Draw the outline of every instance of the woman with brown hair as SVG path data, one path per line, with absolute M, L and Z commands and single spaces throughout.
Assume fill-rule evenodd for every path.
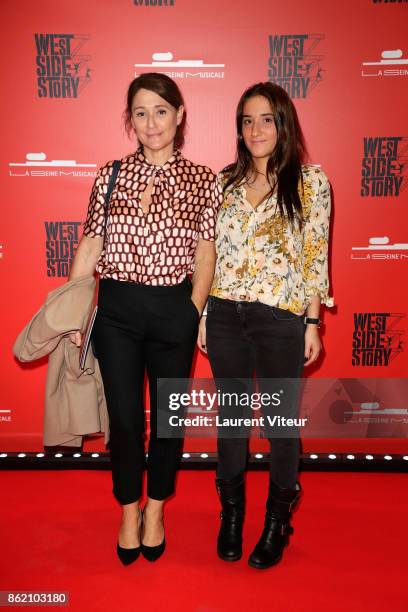
M 110 198 L 105 240 L 105 199 L 114 162 L 108 162 L 98 172 L 92 191 L 82 239 L 73 262 L 69 280 L 98 271 L 100 277 L 97 315 L 93 333 L 95 346 L 103 381 L 109 415 L 113 494 L 123 508 L 117 547 L 118 556 L 125 565 L 135 561 L 141 552 L 150 562 L 158 559 L 165 549 L 163 517 L 163 502 L 173 494 L 176 472 L 182 452 L 182 440 L 159 437 L 157 430 L 157 378 L 189 378 L 200 316 L 212 282 L 215 261 L 214 234 L 216 214 L 222 197 L 215 176 L 210 169 L 193 163 L 181 156 L 186 118 L 183 98 L 175 82 L 164 74 L 146 73 L 134 79 L 128 89 L 125 116 L 126 127 L 135 133 L 139 146 L 136 152 L 122 158 L 116 183 Z M 145 460 L 143 387 L 145 370 L 149 380 L 150 402 L 150 434 L 147 465 L 147 501 L 142 515 L 139 506 L 142 489 L 142 474 Z M 71 337 L 79 346 L 81 339 L 77 332 Z
M 328 271 L 328 246 L 330 203 L 330 189 L 327 177 L 319 167 L 304 164 L 306 148 L 294 105 L 285 91 L 277 85 L 268 82 L 255 84 L 243 93 L 236 111 L 237 159 L 221 173 L 224 197 L 216 225 L 216 270 L 208 302 L 208 316 L 201 321 L 198 346 L 208 354 L 214 377 L 223 386 L 239 379 L 252 379 L 255 370 L 261 391 L 273 386 L 273 379 L 298 379 L 304 367 L 316 361 L 321 349 L 319 333 L 319 312 L 321 302 L 330 306 Z M 263 533 L 249 559 L 249 564 L 256 569 L 264 569 L 278 562 L 293 530 L 290 524 L 291 513 L 300 496 L 301 488 L 297 480 L 299 457 L 299 437 L 296 429 L 281 436 L 276 430 L 265 434 L 270 443 L 269 488 Z M 218 462 L 216 483 L 222 506 L 222 519 L 217 548 L 219 557 L 227 561 L 237 561 L 242 556 L 242 532 L 245 504 L 244 474 L 247 458 L 247 437 L 222 437 L 218 434 Z M 287 385 L 293 400 L 282 404 L 282 416 L 296 417 L 297 411 L 297 381 Z M 240 406 L 234 406 L 227 416 L 239 411 Z

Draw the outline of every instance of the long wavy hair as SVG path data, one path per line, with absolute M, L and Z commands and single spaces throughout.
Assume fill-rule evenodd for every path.
M 264 199 L 271 196 L 276 190 L 278 207 L 281 216 L 287 216 L 292 229 L 296 220 L 300 229 L 303 223 L 302 202 L 299 193 L 299 181 L 303 193 L 303 184 L 301 167 L 307 156 L 307 149 L 294 104 L 284 89 L 272 82 L 262 82 L 254 85 L 245 90 L 238 103 L 236 114 L 237 144 L 236 161 L 222 170 L 226 176 L 226 181 L 224 185 L 224 193 L 228 188 L 233 189 L 246 180 L 255 172 L 255 166 L 251 155 L 245 144 L 242 134 L 243 111 L 246 101 L 255 96 L 262 96 L 269 101 L 277 132 L 277 140 L 276 145 L 268 160 L 266 176 L 270 186 L 270 190 Z

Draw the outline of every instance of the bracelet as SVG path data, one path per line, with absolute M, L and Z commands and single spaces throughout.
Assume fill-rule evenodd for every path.
M 321 324 L 321 320 L 318 318 L 314 318 L 306 317 L 304 318 L 304 322 L 307 326 L 307 324 L 317 325 L 318 328 L 320 328 Z

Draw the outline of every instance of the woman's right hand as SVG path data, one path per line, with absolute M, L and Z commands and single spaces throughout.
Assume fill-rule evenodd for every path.
M 81 338 L 81 334 L 79 331 L 75 331 L 77 332 L 73 332 L 69 334 L 71 342 L 75 344 L 78 348 L 81 346 L 82 336 Z
M 206 341 L 206 322 L 207 316 L 203 315 L 200 320 L 198 336 L 197 341 L 197 345 L 200 350 L 206 354 L 207 354 Z

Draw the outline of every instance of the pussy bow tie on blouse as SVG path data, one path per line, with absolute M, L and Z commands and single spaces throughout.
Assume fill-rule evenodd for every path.
M 175 210 L 180 202 L 180 198 L 182 194 L 180 190 L 180 178 L 183 174 L 182 156 L 180 151 L 175 151 L 172 157 L 168 160 L 162 166 L 149 163 L 144 156 L 142 148 L 139 148 L 136 152 L 135 157 L 136 163 L 140 165 L 140 174 L 147 176 L 147 184 L 152 176 L 154 177 L 153 188 L 151 194 L 151 198 L 152 202 L 146 218 L 150 220 L 150 232 L 153 234 L 159 234 L 166 236 L 173 226 L 175 222 Z
M 183 170 L 180 164 L 182 156 L 180 151 L 176 150 L 171 158 L 162 165 L 156 165 L 148 162 L 143 152 L 143 148 L 141 146 L 136 152 L 135 157 L 136 161 L 140 163 L 142 173 L 149 178 L 154 176 L 152 195 L 156 202 L 163 202 L 170 199 L 170 205 L 172 198 L 176 195 L 177 189 L 177 177 L 182 175 Z

